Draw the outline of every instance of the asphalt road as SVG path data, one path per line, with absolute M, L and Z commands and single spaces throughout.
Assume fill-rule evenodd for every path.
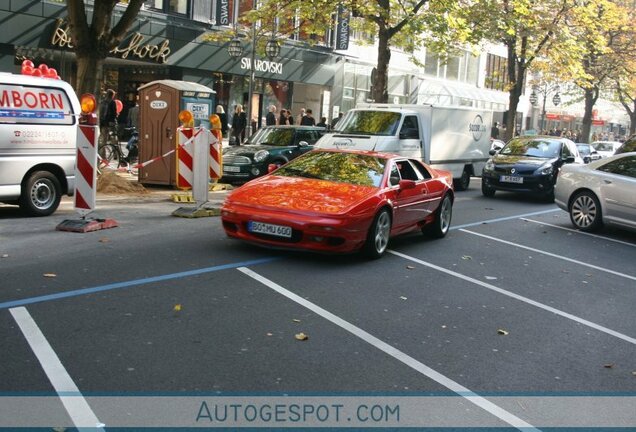
M 67 426 L 101 423 L 111 426 L 267 426 L 398 427 L 498 427 L 527 430 L 552 427 L 636 427 L 636 234 L 610 229 L 593 236 L 573 231 L 567 215 L 552 204 L 501 192 L 491 199 L 482 197 L 475 178 L 468 191 L 457 193 L 451 233 L 440 241 L 413 234 L 392 240 L 386 257 L 370 262 L 356 255 L 336 257 L 262 249 L 225 238 L 218 218 L 183 219 L 170 216 L 179 205 L 160 199 L 99 199 L 97 215 L 117 219 L 119 228 L 84 234 L 54 231 L 63 219 L 76 217 L 67 201 L 53 217 L 21 219 L 14 208 L 0 205 L 0 420 L 0 427 L 9 427 L 12 421 L 30 426 Z M 227 404 L 225 397 L 242 397 L 242 407 L 283 398 L 307 402 L 298 421 L 283 406 L 275 424 L 260 413 L 255 421 L 245 409 L 232 423 L 200 403 L 208 398 Z M 355 419 L 332 410 L 328 420 L 320 418 L 316 403 L 335 405 L 340 398 L 357 407 Z M 380 408 L 365 417 L 358 414 L 364 397 Z M 35 396 L 45 396 L 42 411 L 34 415 Z M 167 406 L 158 395 L 174 398 Z M 74 396 L 73 402 L 64 401 L 64 394 Z M 27 404 L 17 396 L 30 396 Z M 296 340 L 301 332 L 309 338 Z

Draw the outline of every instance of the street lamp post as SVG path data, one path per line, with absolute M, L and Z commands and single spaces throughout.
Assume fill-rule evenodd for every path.
M 534 84 L 532 87 L 533 91 L 529 97 L 529 100 L 534 107 L 538 101 L 538 97 L 537 92 L 543 96 L 542 106 L 541 121 L 541 126 L 540 124 L 541 131 L 545 130 L 546 122 L 546 102 L 547 98 L 550 93 L 555 93 L 552 100 L 554 105 L 557 106 L 561 103 L 561 98 L 559 94 L 560 90 L 560 86 L 558 84 L 550 85 L 545 82 L 540 83 L 542 84 Z
M 250 50 L 250 58 L 249 67 L 250 69 L 248 87 L 248 98 L 246 114 L 247 118 L 246 132 L 246 136 L 251 136 L 252 132 L 252 103 L 254 88 L 255 75 L 256 47 L 260 39 L 257 33 L 257 28 L 256 23 L 252 23 L 252 30 Z M 240 37 L 235 37 L 228 43 L 228 54 L 233 58 L 240 58 L 243 53 L 243 46 Z M 274 31 L 267 42 L 265 48 L 266 55 L 270 58 L 276 58 L 280 53 L 280 46 L 274 35 Z

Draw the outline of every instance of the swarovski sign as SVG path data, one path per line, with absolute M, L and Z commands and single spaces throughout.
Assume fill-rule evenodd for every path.
M 282 75 L 283 71 L 283 64 L 281 63 L 265 60 L 255 59 L 255 71 L 275 74 Z M 250 58 L 244 57 L 240 61 L 241 69 L 245 69 L 250 70 L 250 65 L 251 63 Z

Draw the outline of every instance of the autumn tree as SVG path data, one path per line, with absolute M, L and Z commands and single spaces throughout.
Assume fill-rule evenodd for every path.
M 92 15 L 90 24 L 88 20 L 87 8 L 83 0 L 67 0 L 68 18 L 73 48 L 76 55 L 77 67 L 77 79 L 75 87 L 78 94 L 86 93 L 99 94 L 100 86 L 103 74 L 103 64 L 110 51 L 118 46 L 122 41 L 136 18 L 144 0 L 130 0 L 124 5 L 117 0 L 101 0 L 92 2 Z M 126 9 L 117 23 L 113 27 L 113 12 L 117 4 Z
M 580 49 L 577 45 L 569 29 L 564 23 L 566 18 L 574 6 L 574 0 L 545 0 L 538 2 L 531 0 L 483 0 L 459 9 L 459 16 L 467 21 L 472 28 L 470 38 L 475 44 L 484 41 L 505 45 L 507 53 L 506 78 L 509 101 L 506 129 L 508 136 L 503 139 L 508 139 L 515 133 L 517 108 L 524 89 L 526 76 L 534 61 L 541 58 L 549 58 L 551 62 L 567 69 L 576 69 L 580 67 L 576 60 L 579 56 Z
M 636 133 L 636 64 L 632 63 L 631 67 L 627 67 L 626 70 L 628 73 L 617 79 L 615 82 L 617 96 L 620 102 L 630 117 L 630 135 Z

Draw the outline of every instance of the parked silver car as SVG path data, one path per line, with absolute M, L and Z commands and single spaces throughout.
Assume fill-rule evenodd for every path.
M 616 225 L 625 228 L 636 229 L 636 152 L 617 155 L 592 162 L 586 165 L 569 164 L 562 167 L 555 186 L 555 203 L 562 209 L 569 212 L 571 221 L 576 228 L 585 231 L 596 231 L 606 224 Z

